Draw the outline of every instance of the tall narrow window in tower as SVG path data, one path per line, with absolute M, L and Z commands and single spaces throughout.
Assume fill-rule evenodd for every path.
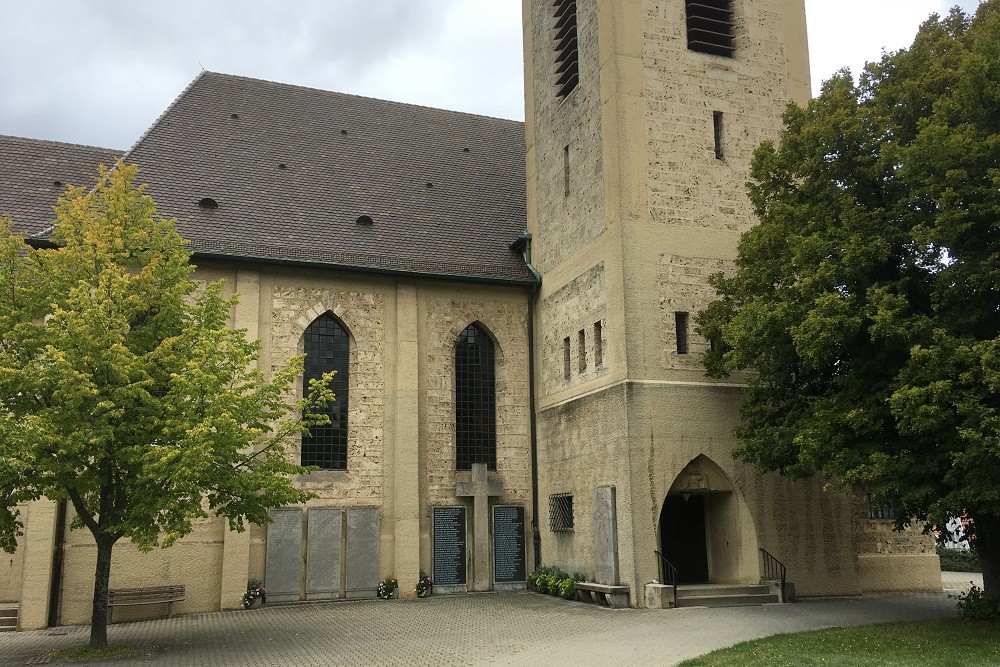
M 587 367 L 586 352 L 586 331 L 582 328 L 578 333 L 578 348 L 579 372 L 584 373 Z
M 566 336 L 563 341 L 563 351 L 564 379 L 568 380 L 571 376 L 571 359 L 570 338 Z
M 455 395 L 456 417 L 456 470 L 470 470 L 473 463 L 485 463 L 490 470 L 496 470 L 496 442 L 494 342 L 477 324 L 471 324 L 464 330 L 455 342 Z
M 723 147 L 723 115 L 721 111 L 713 111 L 714 142 L 716 159 L 722 160 L 724 156 Z
M 312 427 L 308 434 L 302 436 L 301 451 L 301 464 L 328 470 L 347 470 L 349 360 L 349 334 L 335 317 L 327 313 L 315 319 L 307 328 L 304 334 L 304 351 L 303 396 L 308 394 L 310 381 L 330 371 L 336 371 L 331 387 L 335 394 L 335 402 L 325 407 L 331 423 Z
M 688 336 L 689 314 L 686 312 L 675 312 L 676 344 L 677 354 L 688 354 Z
M 594 322 L 594 359 L 595 367 L 601 366 L 603 362 L 603 352 L 602 329 L 602 325 L 600 321 Z
M 733 35 L 733 13 L 730 0 L 686 0 L 688 48 L 692 50 L 731 58 L 735 49 Z
M 570 170 L 569 147 L 570 146 L 566 145 L 563 152 L 564 160 L 564 196 L 568 197 L 570 193 Z
M 570 93 L 577 86 L 579 79 L 579 64 L 577 34 L 577 21 L 576 0 L 554 0 L 554 13 L 555 21 L 554 26 L 556 61 L 556 78 L 557 96 L 564 97 Z

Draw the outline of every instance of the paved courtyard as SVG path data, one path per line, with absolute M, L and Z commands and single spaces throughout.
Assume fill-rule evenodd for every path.
M 845 598 L 808 599 L 794 604 L 717 609 L 695 608 L 672 610 L 617 610 L 521 592 L 478 594 L 411 600 L 339 602 L 264 608 L 258 610 L 194 614 L 161 620 L 115 624 L 109 627 L 109 641 L 156 647 L 148 655 L 113 662 L 117 665 L 207 666 L 410 665 L 599 665 L 622 663 L 637 665 L 666 665 L 744 640 L 778 633 L 843 625 L 852 625 L 950 616 L 955 613 L 955 601 L 942 594 L 899 594 Z M 45 651 L 87 643 L 90 627 L 74 626 L 48 630 L 0 634 L 0 665 L 36 664 Z

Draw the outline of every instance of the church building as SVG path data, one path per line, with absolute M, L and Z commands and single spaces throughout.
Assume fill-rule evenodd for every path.
M 758 585 L 782 568 L 797 595 L 846 595 L 896 589 L 941 590 L 933 542 L 916 531 L 896 532 L 858 496 L 825 489 L 823 480 L 791 481 L 732 459 L 742 378 L 707 379 L 699 357 L 710 345 L 694 331 L 694 316 L 714 298 L 707 276 L 733 270 L 738 238 L 756 222 L 745 192 L 752 152 L 761 141 L 777 137 L 786 103 L 809 101 L 804 0 L 524 0 L 525 123 L 208 72 L 200 73 L 127 152 L 0 136 L 0 208 L 28 238 L 41 239 L 65 183 L 90 183 L 97 163 L 135 162 L 158 208 L 190 242 L 198 277 L 240 295 L 231 323 L 261 343 L 260 369 L 268 372 L 300 353 L 307 359 L 302 381 L 336 369 L 331 423 L 304 436 L 293 456 L 318 470 L 294 480 L 318 496 L 304 506 L 273 508 L 271 525 L 230 532 L 223 519 L 209 518 L 169 549 L 142 553 L 124 541 L 115 546 L 110 588 L 185 584 L 176 614 L 238 608 L 249 579 L 264 579 L 269 602 L 371 598 L 380 580 L 394 577 L 408 596 L 422 571 L 433 578 L 435 595 L 525 588 L 526 575 L 542 564 L 583 573 L 597 600 L 634 606 L 672 606 L 671 584 Z M 21 629 L 89 622 L 96 548 L 86 530 L 69 530 L 72 511 L 44 499 L 21 508 L 25 529 L 16 553 L 0 560 L 0 602 L 16 603 Z M 162 609 L 116 608 L 114 619 L 143 618 Z

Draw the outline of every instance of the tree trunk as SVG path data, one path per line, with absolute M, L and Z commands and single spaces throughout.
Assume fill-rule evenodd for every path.
M 97 545 L 97 557 L 92 612 L 92 618 L 90 646 L 96 648 L 102 648 L 107 646 L 108 605 L 108 592 L 111 567 L 112 551 L 115 540 L 103 535 L 96 537 Z
M 984 591 L 987 596 L 993 599 L 1000 600 L 1000 516 L 985 514 L 974 514 L 973 518 L 975 527 L 975 549 L 981 561 L 983 573 Z

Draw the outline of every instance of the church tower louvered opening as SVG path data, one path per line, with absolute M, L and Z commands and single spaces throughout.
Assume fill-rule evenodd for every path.
M 731 58 L 735 49 L 733 37 L 733 13 L 730 0 L 690 0 L 686 1 L 688 49 Z
M 555 34 L 556 70 L 556 76 L 557 96 L 564 97 L 575 89 L 579 81 L 579 62 L 577 32 L 577 15 L 576 0 L 555 0 L 553 4 L 554 8 L 555 22 L 554 30 Z

